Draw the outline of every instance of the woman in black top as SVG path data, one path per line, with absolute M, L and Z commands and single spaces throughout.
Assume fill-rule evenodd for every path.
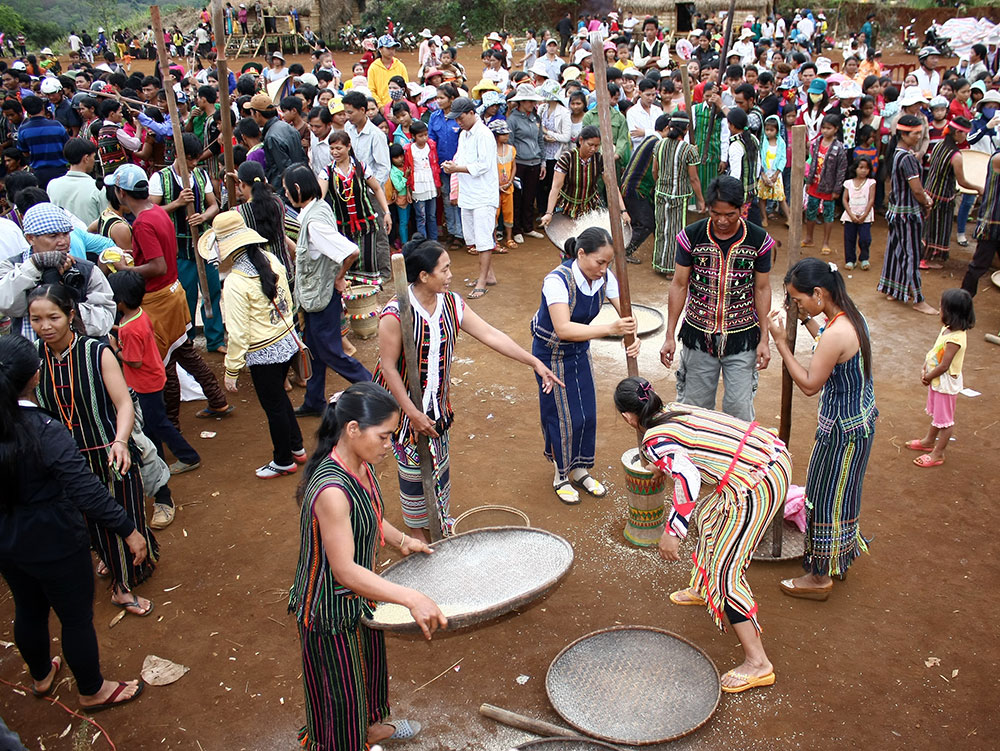
M 100 671 L 97 637 L 93 626 L 94 586 L 87 519 L 123 536 L 136 566 L 147 557 L 147 542 L 119 505 L 89 469 L 68 429 L 28 401 L 39 380 L 39 357 L 36 347 L 19 335 L 0 337 L 0 487 L 5 488 L 0 498 L 0 572 L 9 586 L 15 602 L 14 639 L 34 681 L 29 690 L 40 697 L 50 693 L 61 665 L 61 658 L 50 659 L 49 610 L 54 609 L 62 625 L 62 649 L 76 680 L 83 709 L 96 711 L 135 699 L 142 691 L 142 681 L 116 682 L 105 680 Z

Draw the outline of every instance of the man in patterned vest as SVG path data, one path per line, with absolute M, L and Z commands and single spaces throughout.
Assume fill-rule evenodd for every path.
M 128 134 L 122 127 L 122 106 L 117 100 L 107 99 L 98 106 L 98 113 L 103 122 L 98 134 L 98 158 L 95 172 L 102 176 L 109 176 L 120 166 L 130 161 L 131 153 L 139 150 L 142 145 L 141 141 L 138 137 Z
M 772 264 L 771 251 L 775 243 L 764 229 L 741 218 L 745 188 L 739 179 L 723 175 L 712 181 L 704 195 L 710 217 L 689 225 L 677 235 L 676 270 L 669 291 L 666 341 L 661 349 L 661 360 L 666 367 L 672 366 L 676 349 L 675 331 L 682 312 L 685 316 L 679 334 L 682 347 L 677 375 L 677 397 L 679 402 L 714 410 L 720 372 L 725 386 L 722 411 L 749 422 L 754 416 L 753 400 L 757 389 L 758 370 L 766 368 L 770 359 L 768 332 L 771 292 L 768 274 Z
M 178 277 L 185 291 L 192 321 L 196 321 L 196 310 L 200 289 L 191 227 L 205 231 L 219 210 L 211 178 L 204 169 L 197 166 L 202 156 L 203 145 L 200 139 L 192 133 L 184 133 L 183 138 L 184 153 L 189 174 L 190 189 L 182 190 L 177 157 L 170 166 L 151 174 L 149 189 L 150 201 L 162 205 L 174 224 L 178 246 L 177 261 Z M 214 264 L 205 264 L 212 318 L 205 316 L 205 300 L 202 305 L 202 316 L 207 351 L 225 353 L 224 329 L 220 305 L 221 291 L 218 269 Z

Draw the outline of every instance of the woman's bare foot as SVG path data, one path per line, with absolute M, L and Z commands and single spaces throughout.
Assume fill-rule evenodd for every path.
M 703 601 L 701 597 L 697 595 L 697 590 L 692 587 L 674 593 L 673 598 L 680 601 L 680 603 L 696 603 L 701 604 Z
M 752 678 L 759 678 L 768 675 L 773 672 L 773 665 L 766 659 L 762 661 L 758 662 L 747 659 L 742 664 L 723 675 L 721 681 L 722 685 L 732 688 L 737 688 L 747 682 L 732 674 L 738 674 Z
M 919 312 L 930 315 L 938 315 L 939 311 L 931 306 L 926 302 L 926 301 L 922 301 L 912 305 L 913 309 Z
M 61 657 L 57 656 L 51 660 L 51 667 L 49 672 L 43 680 L 39 681 L 33 681 L 33 692 L 39 696 L 45 696 L 51 691 L 55 678 L 61 667 L 62 661 Z
M 122 592 L 115 590 L 112 595 L 112 602 L 117 605 L 122 606 L 129 614 L 141 616 L 147 615 L 152 607 L 152 603 L 147 599 L 130 592 Z
M 80 704 L 84 707 L 89 707 L 102 704 L 107 701 L 119 686 L 118 682 L 105 680 L 101 689 L 95 695 L 80 695 Z M 135 697 L 140 690 L 140 681 L 136 680 L 126 681 L 126 686 L 118 695 L 114 703 L 116 704 L 128 701 Z
M 371 745 L 390 738 L 395 733 L 395 728 L 391 725 L 383 723 L 379 723 L 369 727 L 367 734 L 367 743 Z

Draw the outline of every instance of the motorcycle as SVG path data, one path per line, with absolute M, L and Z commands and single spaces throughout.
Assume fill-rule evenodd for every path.
M 924 46 L 932 46 L 937 48 L 943 56 L 952 56 L 954 53 L 950 46 L 950 38 L 942 35 L 938 30 L 938 25 L 935 21 L 925 32 Z
M 907 54 L 916 54 L 919 47 L 917 36 L 913 28 L 916 23 L 916 18 L 911 18 L 909 24 L 903 27 L 902 32 L 902 39 L 904 50 Z

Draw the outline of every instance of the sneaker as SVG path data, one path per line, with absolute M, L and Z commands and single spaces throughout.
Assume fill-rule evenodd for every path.
M 171 475 L 179 475 L 196 469 L 200 467 L 200 461 L 189 464 L 179 460 L 170 465 L 169 469 Z
M 296 452 L 297 451 L 293 451 L 292 454 L 293 459 L 296 464 L 301 465 L 306 463 L 308 459 L 308 453 L 304 448 Z
M 845 268 L 848 270 L 852 270 L 855 268 L 855 264 L 852 262 L 849 262 L 845 263 Z
M 321 411 L 310 408 L 304 404 L 294 410 L 295 417 L 321 417 Z
M 536 230 L 532 230 L 526 233 L 530 237 L 537 239 L 544 239 L 546 235 Z
M 520 244 L 524 243 L 524 236 L 520 233 L 518 233 L 513 236 L 514 241 Z
M 259 468 L 254 472 L 259 479 L 274 479 L 280 477 L 294 474 L 298 470 L 298 466 L 294 461 L 291 465 L 283 466 L 271 462 Z
M 962 247 L 967 247 L 969 243 L 967 237 L 964 233 L 957 234 L 957 243 Z
M 171 524 L 175 518 L 176 510 L 175 506 L 169 506 L 165 504 L 155 503 L 153 505 L 154 511 L 149 526 L 153 529 L 159 530 L 165 528 Z

